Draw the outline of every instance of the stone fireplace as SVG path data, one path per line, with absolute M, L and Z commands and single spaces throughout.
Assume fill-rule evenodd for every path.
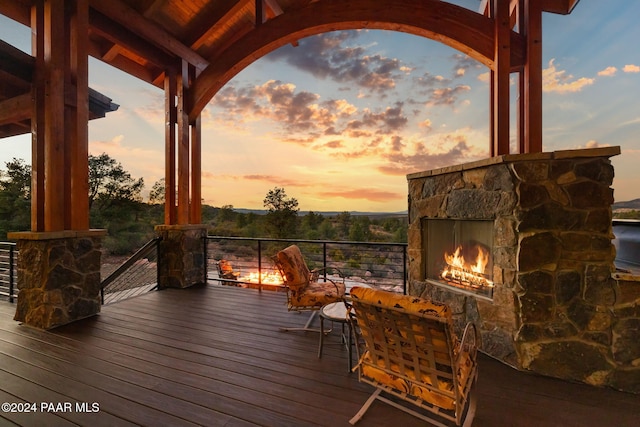
M 451 306 L 458 329 L 471 320 L 480 328 L 483 352 L 516 368 L 554 377 L 640 393 L 640 278 L 616 273 L 612 226 L 613 181 L 614 172 L 609 158 L 621 153 L 618 146 L 594 149 L 500 156 L 476 162 L 409 175 L 409 293 L 444 302 Z M 465 259 L 456 272 L 448 276 L 442 271 L 455 254 Z M 471 274 L 472 278 L 465 281 L 464 274 Z

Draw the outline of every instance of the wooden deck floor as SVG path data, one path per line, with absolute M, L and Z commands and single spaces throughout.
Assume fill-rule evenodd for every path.
M 286 312 L 283 293 L 211 285 L 185 290 L 170 290 L 152 293 L 104 307 L 100 315 L 47 333 L 20 325 L 12 320 L 14 305 L 0 302 L 0 402 L 31 402 L 37 405 L 37 413 L 0 413 L 0 425 L 47 426 L 119 426 L 130 425 L 169 426 L 195 425 L 218 426 L 345 426 L 372 391 L 369 386 L 357 383 L 356 374 L 347 374 L 346 351 L 338 343 L 337 333 L 330 335 L 322 360 L 317 359 L 317 335 L 312 333 L 280 332 L 278 326 L 303 325 L 307 316 Z M 640 396 L 575 384 L 518 372 L 482 355 L 479 366 L 479 406 L 474 426 L 581 426 L 603 426 L 630 427 L 640 425 Z M 377 401 L 357 426 L 419 426 L 418 420 Z M 49 402 L 57 405 L 56 412 L 43 412 L 41 404 Z M 98 412 L 79 412 L 75 406 L 84 404 Z

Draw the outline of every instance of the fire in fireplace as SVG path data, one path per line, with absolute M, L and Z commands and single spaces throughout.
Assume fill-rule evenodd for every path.
M 493 262 L 492 258 L 493 238 L 493 221 L 475 220 L 461 220 L 424 218 L 423 221 L 425 257 L 425 279 L 429 282 L 439 286 L 452 287 L 471 292 L 475 295 L 492 298 L 493 286 Z

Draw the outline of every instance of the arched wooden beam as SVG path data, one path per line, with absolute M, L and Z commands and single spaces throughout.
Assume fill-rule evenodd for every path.
M 302 38 L 331 31 L 357 29 L 375 29 L 405 32 L 441 42 L 466 54 L 491 68 L 494 60 L 494 31 L 493 20 L 471 10 L 437 0 L 408 0 L 389 2 L 385 0 L 325 0 L 312 3 L 301 9 L 287 12 L 262 24 L 208 60 L 210 64 L 195 80 L 190 98 L 189 119 L 193 122 L 217 92 L 231 79 L 250 64 L 273 50 Z M 518 34 L 511 31 L 511 65 L 514 70 L 522 67 L 524 55 L 524 39 Z

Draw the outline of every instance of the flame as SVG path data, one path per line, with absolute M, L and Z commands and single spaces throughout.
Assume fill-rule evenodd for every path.
M 447 265 L 441 274 L 443 279 L 474 287 L 493 286 L 494 283 L 484 277 L 485 269 L 489 262 L 489 252 L 477 244 L 476 249 L 478 254 L 475 260 L 471 263 L 467 262 L 462 254 L 462 247 L 461 245 L 456 248 L 455 252 L 451 255 L 445 252 L 444 259 Z
M 255 283 L 270 284 L 275 285 L 279 285 L 284 284 L 280 273 L 267 271 L 260 274 L 259 272 L 251 272 L 247 275 L 238 278 L 237 280 L 242 282 Z

